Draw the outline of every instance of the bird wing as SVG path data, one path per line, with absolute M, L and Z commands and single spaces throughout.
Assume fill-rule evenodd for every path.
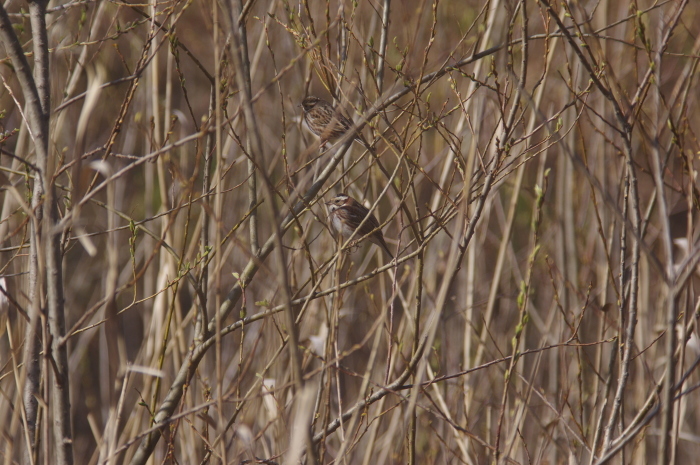
M 357 201 L 353 208 L 346 207 L 342 207 L 347 214 L 350 224 L 360 224 L 368 214 L 369 210 Z M 379 228 L 379 223 L 374 215 L 370 214 L 368 219 L 364 223 L 356 235 L 358 238 L 362 237 Z

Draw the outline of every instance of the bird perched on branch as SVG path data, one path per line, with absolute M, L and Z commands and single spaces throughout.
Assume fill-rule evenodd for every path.
M 330 201 L 325 204 L 329 206 L 329 217 L 332 229 L 346 240 L 355 233 L 354 237 L 358 240 L 369 234 L 368 239 L 373 243 L 379 246 L 392 258 L 394 258 L 385 241 L 378 221 L 374 215 L 368 212 L 369 210 L 353 198 L 345 194 L 339 194 Z M 358 230 L 359 226 L 366 217 L 367 219 Z
M 300 105 L 303 110 L 304 121 L 310 131 L 320 138 L 320 146 L 323 147 L 327 142 L 334 143 L 342 137 L 346 132 L 352 128 L 353 124 L 339 109 L 332 106 L 329 102 L 314 96 L 309 96 L 304 99 Z M 358 132 L 353 139 L 366 146 L 368 145 Z

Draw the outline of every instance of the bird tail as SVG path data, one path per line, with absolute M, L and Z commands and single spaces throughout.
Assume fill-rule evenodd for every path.
M 381 248 L 389 255 L 391 259 L 394 259 L 394 257 L 390 250 L 385 241 L 382 241 L 381 244 Z

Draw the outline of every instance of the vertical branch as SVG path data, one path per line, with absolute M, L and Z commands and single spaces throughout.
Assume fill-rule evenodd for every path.
M 207 135 L 203 158 L 204 158 L 202 189 L 202 227 L 200 237 L 200 254 L 202 258 L 208 256 L 210 248 L 209 237 L 209 197 L 212 156 L 212 152 L 214 144 L 214 133 L 210 131 Z M 199 279 L 201 302 L 201 308 L 197 315 L 195 329 L 195 337 L 197 342 L 201 342 L 208 338 L 208 316 L 207 312 L 209 268 L 209 260 L 203 260 L 201 273 Z M 211 87 L 208 113 L 210 122 L 214 116 L 216 100 L 216 86 L 212 82 Z
M 45 17 L 48 0 L 35 0 L 29 2 L 30 20 L 32 28 L 33 42 L 33 49 L 35 57 L 34 66 L 34 78 L 42 113 L 41 122 L 45 137 L 41 142 L 44 145 L 45 155 L 48 164 L 48 144 L 49 138 L 48 130 L 50 110 L 50 91 L 49 68 L 49 58 L 48 41 Z
M 415 299 L 416 309 L 414 317 L 414 330 L 413 351 L 414 355 L 418 351 L 420 342 L 420 324 L 423 290 L 424 253 L 422 249 L 416 258 L 417 263 L 416 282 L 416 295 Z M 417 423 L 416 406 L 414 405 L 412 410 L 409 412 L 410 420 L 408 432 L 409 464 L 416 465 L 416 441 Z
M 619 344 L 613 344 L 611 352 L 610 351 L 607 373 L 608 376 L 604 388 L 603 401 L 600 408 L 600 412 L 594 432 L 594 435 L 591 447 L 591 452 L 589 460 L 589 465 L 593 465 L 595 458 L 595 452 L 597 448 L 603 428 L 603 423 L 605 410 L 608 403 L 609 395 L 611 390 L 614 377 L 613 373 Z
M 634 339 L 637 320 L 639 281 L 639 268 L 640 252 L 639 235 L 641 228 L 641 216 L 639 204 L 639 195 L 636 171 L 632 155 L 631 141 L 632 131 L 630 124 L 621 121 L 624 128 L 625 159 L 629 182 L 629 198 L 625 199 L 629 204 L 634 235 L 632 239 L 632 255 L 631 272 L 629 278 L 629 298 L 626 305 L 628 311 L 627 315 L 628 321 L 625 330 L 624 341 L 619 342 L 625 346 L 620 367 L 620 374 L 615 398 L 609 421 L 606 430 L 604 452 L 610 445 L 613 431 L 621 409 L 623 396 L 629 376 L 629 367 L 634 346 Z M 622 284 L 623 301 L 625 300 L 626 286 Z M 625 278 L 625 270 L 620 270 L 621 275 Z
M 391 0 L 384 0 L 383 4 L 382 23 L 382 29 L 381 33 L 379 55 L 377 63 L 377 86 L 378 92 L 380 95 L 383 89 L 384 71 L 385 57 L 387 45 L 388 32 L 390 20 L 390 6 Z
M 54 202 L 53 189 L 53 168 L 49 154 L 49 133 L 50 93 L 48 41 L 45 19 L 47 1 L 32 1 L 29 5 L 33 37 L 35 68 L 33 76 L 6 10 L 0 6 L 0 38 L 11 60 L 24 95 L 27 108 L 27 119 L 34 141 L 38 172 L 35 181 L 32 203 L 33 212 L 31 230 L 30 284 L 34 287 L 30 292 L 32 299 L 32 320 L 27 333 L 31 337 L 24 357 L 32 365 L 38 362 L 34 348 L 42 296 L 41 286 L 45 283 L 48 313 L 49 331 L 52 338 L 51 353 L 46 355 L 52 358 L 54 370 L 53 403 L 54 410 L 53 427 L 57 450 L 56 464 L 73 464 L 70 413 L 69 384 L 66 347 L 59 344 L 65 330 L 61 257 L 59 237 L 52 229 L 57 217 L 57 207 Z M 31 391 L 25 390 L 24 398 L 30 409 L 28 413 L 32 416 L 28 434 L 34 435 L 36 409 L 31 396 L 38 395 L 37 386 L 31 379 L 28 386 Z M 38 368 L 30 365 L 27 369 L 29 379 L 37 374 Z M 48 206 L 48 225 L 43 225 L 43 206 Z M 44 269 L 40 258 L 40 254 L 44 255 Z
M 45 172 L 46 158 L 48 146 L 47 132 L 48 128 L 42 105 L 47 103 L 45 99 L 41 99 L 28 63 L 4 6 L 0 5 L 0 38 L 18 76 L 26 104 L 29 129 L 35 144 L 37 159 L 37 168 L 31 204 L 32 212 L 30 223 L 29 296 L 31 303 L 30 318 L 25 335 L 27 342 L 24 355 L 26 377 L 23 395 L 27 418 L 29 441 L 33 448 L 36 437 L 37 399 L 39 395 L 39 384 L 40 370 L 39 363 L 40 339 L 40 320 L 42 294 L 41 290 L 42 282 L 39 264 L 41 223 L 43 217 L 41 203 L 43 189 L 42 180 Z M 29 463 L 33 462 L 34 451 L 26 451 L 30 459 Z
M 107 272 L 105 278 L 105 292 L 107 301 L 105 307 L 105 332 L 109 367 L 108 368 L 110 386 L 109 407 L 109 417 L 105 431 L 103 444 L 108 450 L 110 455 L 116 447 L 116 441 L 118 433 L 118 404 L 121 390 L 126 386 L 120 386 L 120 379 L 125 383 L 127 357 L 123 331 L 117 306 L 117 290 L 119 271 L 118 246 L 116 226 L 118 205 L 116 198 L 116 181 L 109 184 L 107 188 L 107 203 L 109 207 L 108 217 L 107 258 Z M 101 163 L 103 174 L 106 178 L 111 174 L 111 170 L 107 168 L 107 163 Z
M 214 245 L 218 248 L 221 243 L 221 231 L 220 224 L 223 207 L 223 181 L 225 174 L 222 167 L 223 155 L 222 127 L 223 121 L 223 110 L 222 71 L 221 62 L 225 53 L 220 46 L 220 30 L 219 9 L 218 2 L 212 1 L 214 25 L 213 29 L 214 55 L 214 112 L 212 116 L 214 121 L 215 135 L 216 176 L 213 181 L 215 185 L 213 215 L 215 228 L 214 233 Z M 221 333 L 222 321 L 219 315 L 215 315 L 214 325 L 215 348 L 216 400 L 216 406 L 218 410 L 217 421 L 217 431 L 221 431 L 224 426 L 222 350 L 221 341 Z M 216 306 L 220 306 L 222 293 L 221 284 L 221 268 L 222 260 L 221 253 L 216 253 L 214 260 L 214 282 L 215 290 L 214 294 Z M 225 464 L 226 460 L 226 449 L 225 444 L 220 444 L 217 454 L 221 456 Z
M 42 254 L 40 235 L 43 216 L 42 202 L 43 186 L 42 181 L 45 171 L 48 146 L 48 126 L 43 109 L 43 104 L 49 105 L 45 99 L 40 98 L 31 70 L 4 6 L 0 5 L 0 38 L 18 76 L 25 100 L 29 130 L 35 145 L 37 160 L 37 170 L 32 194 L 30 224 L 29 279 L 30 318 L 25 331 L 26 344 L 23 357 L 25 366 L 25 379 L 23 399 L 26 412 L 29 440 L 32 447 L 36 445 L 36 426 L 40 378 L 41 320 L 43 292 L 39 255 Z M 33 462 L 34 451 L 26 451 L 28 464 Z
M 36 457 L 33 448 L 37 445 L 36 426 L 41 373 L 39 356 L 42 344 L 42 330 L 41 326 L 42 316 L 42 307 L 41 303 L 43 296 L 41 285 L 38 255 L 39 255 L 40 242 L 39 238 L 40 232 L 39 228 L 42 215 L 41 200 L 43 189 L 38 179 L 34 184 L 32 195 L 32 215 L 30 221 L 29 280 L 29 299 L 30 303 L 29 318 L 25 330 L 25 341 L 23 359 L 25 377 L 23 389 L 23 402 L 27 420 L 27 432 L 32 450 L 27 450 L 24 461 L 28 463 L 33 463 Z
M 65 323 L 62 266 L 62 257 L 59 231 L 54 231 L 54 224 L 58 224 L 58 207 L 55 197 L 54 181 L 55 161 L 49 153 L 50 86 L 49 73 L 49 51 L 45 17 L 48 0 L 30 1 L 29 6 L 33 37 L 35 60 L 34 77 L 41 105 L 41 124 L 44 137 L 34 143 L 43 146 L 45 163 L 43 167 L 44 208 L 48 209 L 48 222 L 42 229 L 42 246 L 45 247 L 48 326 L 51 342 L 51 355 L 54 369 L 53 400 L 53 428 L 56 451 L 56 463 L 60 465 L 69 465 L 73 463 L 72 437 L 67 345 L 60 344 L 65 332 Z
M 528 268 L 525 282 L 521 283 L 520 293 L 517 298 L 520 317 L 512 341 L 511 359 L 508 368 L 505 372 L 504 379 L 504 385 L 498 422 L 497 425 L 497 433 L 495 447 L 495 461 L 499 464 L 502 460 L 500 446 L 502 429 L 508 395 L 508 389 L 515 371 L 516 365 L 519 359 L 520 343 L 525 329 L 529 320 L 529 316 L 527 312 L 529 299 L 529 295 L 531 291 L 532 277 L 535 260 L 540 247 L 539 243 L 539 230 L 542 220 L 542 205 L 543 205 L 548 182 L 548 177 L 546 173 L 544 174 L 542 187 L 535 186 L 536 196 L 532 219 L 532 244 L 528 260 Z
M 676 282 L 676 275 L 672 250 L 672 241 L 666 192 L 663 178 L 664 164 L 661 159 L 660 148 L 660 135 L 664 125 L 657 113 L 656 132 L 653 143 L 653 150 L 652 169 L 657 193 L 656 197 L 662 233 L 662 242 L 666 259 L 666 285 L 668 292 L 666 298 L 666 321 L 665 364 L 668 376 L 664 380 L 661 404 L 662 413 L 661 442 L 658 452 L 658 463 L 675 463 L 677 438 L 672 443 L 671 432 L 673 424 L 675 369 L 676 326 L 678 311 L 679 289 Z M 676 25 L 687 2 L 687 0 L 680 5 L 656 55 L 655 66 L 650 66 L 650 71 L 655 71 L 656 77 L 654 81 L 655 90 L 654 94 L 657 111 L 660 107 L 661 93 L 660 84 L 663 53 L 667 45 L 670 34 Z M 692 222 L 688 220 L 688 229 L 690 229 Z
M 256 158 L 257 153 L 252 149 L 251 138 L 247 138 L 247 151 L 250 157 L 247 161 L 248 177 L 248 209 L 251 213 L 249 219 L 249 234 L 251 251 L 253 255 L 257 255 L 260 249 L 258 237 L 258 233 L 257 190 Z M 248 47 L 246 45 L 240 48 L 241 56 L 241 68 L 238 70 L 243 73 L 248 86 L 247 90 L 250 96 L 252 92 L 252 88 L 250 84 L 250 78 L 251 74 Z M 237 1 L 241 10 L 237 23 L 240 31 L 240 40 L 242 44 L 247 44 L 247 30 L 243 13 L 243 4 L 242 0 L 232 0 Z

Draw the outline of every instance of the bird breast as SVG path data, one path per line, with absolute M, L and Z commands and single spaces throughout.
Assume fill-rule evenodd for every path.
M 349 230 L 345 226 L 343 222 L 340 217 L 340 210 L 334 210 L 331 215 L 331 224 L 333 229 L 338 233 L 344 236 L 347 236 L 353 232 Z

